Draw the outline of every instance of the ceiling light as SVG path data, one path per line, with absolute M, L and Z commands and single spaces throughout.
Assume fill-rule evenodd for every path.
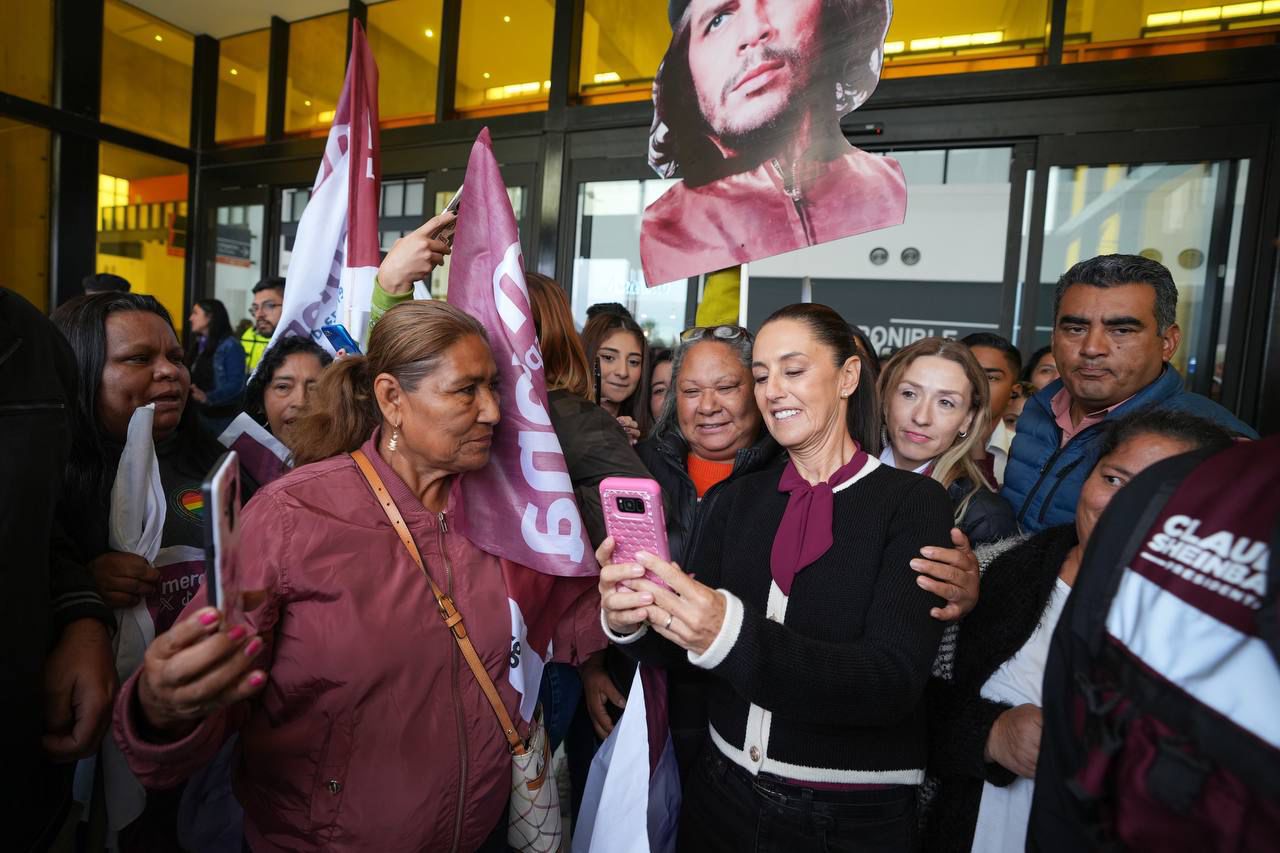
M 237 69 L 232 67 L 229 71 L 230 75 L 235 76 L 239 73 Z
M 1170 12 L 1154 13 L 1147 15 L 1147 27 L 1153 27 L 1166 26 L 1180 23 L 1182 19 L 1182 13 L 1178 11 Z
M 308 107 L 312 106 L 312 101 L 308 99 L 304 101 L 304 105 Z
M 512 18 L 508 15 L 507 15 L 503 17 L 504 24 L 505 23 L 510 23 Z
M 904 41 L 887 41 L 884 45 L 884 52 L 887 54 L 893 54 L 905 52 L 906 46 Z
M 484 72 L 482 76 L 484 77 L 482 78 L 487 80 L 491 78 L 491 76 L 489 72 Z
M 1259 15 L 1263 13 L 1263 4 L 1260 0 L 1256 2 L 1240 3 L 1222 6 L 1222 17 L 1227 18 Z
M 163 36 L 159 34 L 154 35 L 154 40 L 157 42 L 163 42 Z
M 435 34 L 433 29 L 428 28 L 423 32 L 427 38 L 434 38 Z
M 621 76 L 616 72 L 605 72 L 595 74 L 592 81 L 597 84 L 602 84 L 617 83 L 621 82 Z

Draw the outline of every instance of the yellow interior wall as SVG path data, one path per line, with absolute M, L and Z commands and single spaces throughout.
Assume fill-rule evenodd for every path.
M 46 130 L 0 118 L 0 284 L 18 292 L 38 307 L 47 311 L 50 288 L 48 274 L 49 255 L 50 165 L 50 133 Z
M 138 259 L 106 254 L 99 251 L 96 255 L 96 271 L 117 274 L 129 280 L 132 286 L 132 292 L 151 295 L 161 302 L 170 313 L 180 334 L 185 320 L 183 290 L 184 258 L 169 255 L 164 243 L 160 241 L 148 241 L 143 243 L 143 258 Z

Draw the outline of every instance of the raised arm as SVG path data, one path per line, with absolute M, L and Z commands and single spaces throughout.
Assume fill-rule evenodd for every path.
M 214 757 L 226 738 L 240 727 L 250 712 L 247 701 L 265 687 L 272 657 L 274 632 L 283 608 L 285 581 L 282 570 L 289 547 L 287 512 L 272 496 L 253 499 L 244 510 L 239 572 L 245 599 L 245 623 L 229 625 L 221 612 L 207 606 L 206 590 L 202 587 L 173 627 L 150 644 L 142 667 L 125 683 L 117 699 L 113 734 L 133 771 L 147 787 L 166 788 L 179 784 Z

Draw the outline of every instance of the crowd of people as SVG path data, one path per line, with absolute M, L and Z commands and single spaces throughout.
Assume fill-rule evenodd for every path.
M 1042 727 L 1042 686 L 1050 640 L 1110 499 L 1147 468 L 1186 452 L 1220 452 L 1259 435 L 1216 403 L 1190 392 L 1171 362 L 1180 342 L 1174 283 L 1164 266 L 1141 257 L 1112 255 L 1077 263 L 1056 286 L 1052 344 L 1026 359 L 1001 335 L 921 339 L 892 354 L 876 352 L 851 320 L 820 304 L 780 308 L 753 332 L 733 324 L 691 328 L 660 349 L 622 305 L 595 305 L 580 332 L 559 283 L 530 272 L 526 282 L 545 372 L 549 414 L 601 572 L 549 596 L 557 627 L 539 695 L 552 748 L 564 745 L 576 814 L 595 752 L 617 723 L 638 663 L 666 669 L 672 740 L 683 785 L 680 850 L 1023 850 L 1027 842 Z M 269 278 L 253 289 L 252 326 L 238 331 L 217 299 L 195 302 L 181 343 L 172 317 L 156 300 L 104 279 L 46 319 L 12 293 L 0 290 L 0 322 L 20 344 L 0 352 L 0 422 L 11 447 L 2 488 L 5 553 L 31 568 L 9 597 L 13 705 L 22 715 L 6 745 L 26 779 L 19 849 L 51 844 L 67 815 L 67 761 L 114 744 L 148 794 L 145 810 L 112 841 L 122 850 L 507 850 L 510 750 L 422 571 L 454 601 L 500 700 L 517 720 L 520 699 L 509 679 L 508 587 L 519 570 L 458 532 L 462 479 L 486 466 L 502 418 L 488 329 L 445 301 L 413 301 L 408 289 L 447 249 L 405 238 L 383 263 L 367 352 L 336 358 L 306 337 L 270 343 L 284 303 L 284 281 Z M 246 597 L 243 623 L 207 605 L 203 589 L 174 605 L 168 564 L 112 547 L 112 494 L 135 410 L 154 405 L 153 443 L 166 507 L 160 551 L 204 546 L 197 496 L 230 421 L 245 411 L 290 451 L 289 472 L 269 483 L 244 477 L 239 571 Z M 670 557 L 615 563 L 598 486 L 608 477 L 652 478 L 662 489 Z M 111 642 L 119 609 L 151 606 L 156 631 L 137 670 L 117 675 Z M 403 515 L 403 534 L 389 523 L 373 482 Z

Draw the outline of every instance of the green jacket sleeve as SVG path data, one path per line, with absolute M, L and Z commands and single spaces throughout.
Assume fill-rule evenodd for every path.
M 370 332 L 386 312 L 399 305 L 412 300 L 414 295 L 412 290 L 404 294 L 398 295 L 390 294 L 382 288 L 375 276 L 374 289 L 372 297 L 370 323 Z

